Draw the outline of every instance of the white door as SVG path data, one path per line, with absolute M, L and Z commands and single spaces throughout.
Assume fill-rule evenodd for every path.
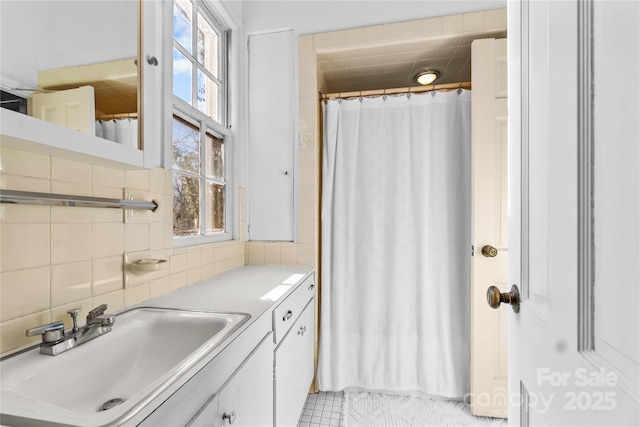
M 95 136 L 95 103 L 94 88 L 91 86 L 83 86 L 78 88 L 64 90 L 48 93 L 41 93 L 35 94 L 30 98 L 32 116 L 52 123 Z
M 508 257 L 507 218 L 507 39 L 482 39 L 472 42 L 472 177 L 473 235 L 474 255 L 472 259 L 471 351 L 471 412 L 476 415 L 507 418 L 507 310 L 492 310 L 487 304 L 486 297 L 487 287 L 491 285 L 498 287 L 502 291 L 507 291 L 507 261 Z
M 562 425 L 595 426 L 639 425 L 640 331 L 639 302 L 640 178 L 640 2 L 582 1 L 526 1 L 509 3 L 509 83 L 510 237 L 509 282 L 520 287 L 521 302 L 519 314 L 504 306 L 499 309 L 509 311 L 509 424 L 514 425 Z

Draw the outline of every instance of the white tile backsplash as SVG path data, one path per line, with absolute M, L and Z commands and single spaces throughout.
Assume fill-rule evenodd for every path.
M 93 258 L 102 258 L 111 256 L 120 255 L 123 253 L 124 243 L 124 233 L 125 225 L 121 223 L 97 223 L 93 225 Z
M 3 147 L 0 150 L 0 169 L 3 174 L 17 175 L 25 177 L 31 177 L 49 179 L 51 172 L 51 166 L 50 157 L 45 155 L 32 153 Z
M 125 237 L 124 242 L 124 252 L 135 252 L 149 249 L 149 242 L 150 224 L 146 223 L 129 223 L 124 226 Z
M 20 222 L 24 223 L 29 222 L 41 222 L 39 223 L 49 222 L 51 217 L 51 207 L 47 206 L 23 205 L 0 204 L 0 219 L 3 223 L 12 222 Z
M 50 306 L 50 266 L 4 272 L 0 274 L 0 321 L 3 322 L 25 315 L 27 313 L 33 313 L 47 310 Z
M 57 306 L 67 304 L 71 302 L 90 298 L 92 293 L 91 284 L 91 261 L 84 261 L 65 264 L 55 265 L 51 267 L 51 306 Z
M 92 293 L 94 297 L 100 295 L 116 291 L 123 288 L 123 275 L 122 258 L 121 254 L 116 256 L 98 259 L 94 259 L 92 262 Z
M 52 226 L 48 223 L 11 223 L 3 226 L 0 247 L 0 268 L 4 271 L 18 270 L 49 265 L 51 256 L 51 235 L 50 230 Z
M 85 184 L 90 184 L 92 181 L 92 168 L 90 164 L 54 157 L 51 160 L 51 179 L 55 181 L 61 181 Z
M 52 233 L 52 264 L 60 264 L 91 259 L 91 223 L 54 223 L 51 225 Z
M 0 186 L 4 189 L 83 195 L 112 198 L 123 198 L 126 191 L 142 199 L 156 199 L 160 206 L 155 212 L 142 214 L 125 223 L 122 209 L 26 206 L 0 206 L 0 352 L 9 351 L 39 338 L 26 338 L 25 329 L 57 320 L 63 320 L 70 326 L 67 309 L 81 307 L 80 319 L 96 305 L 106 303 L 112 312 L 244 264 L 244 242 L 227 242 L 177 249 L 174 256 L 172 232 L 172 173 L 159 169 L 148 171 L 125 171 L 9 149 L 0 148 Z M 135 276 L 125 288 L 123 254 L 153 249 L 149 256 L 168 259 L 169 265 L 165 269 Z

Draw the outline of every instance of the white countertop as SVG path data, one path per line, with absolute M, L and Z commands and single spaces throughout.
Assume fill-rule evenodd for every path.
M 276 301 L 260 300 L 263 296 L 277 286 L 283 284 L 292 274 L 303 274 L 298 283 L 302 281 L 313 272 L 313 267 L 305 266 L 278 266 L 246 265 L 160 296 L 155 297 L 138 304 L 138 306 L 151 306 L 212 311 L 243 312 L 251 315 L 252 320 L 256 319 L 273 305 L 284 299 L 293 290 L 294 286 Z

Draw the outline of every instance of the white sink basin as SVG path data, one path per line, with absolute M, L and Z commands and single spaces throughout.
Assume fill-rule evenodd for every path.
M 112 331 L 97 338 L 56 356 L 42 355 L 37 348 L 6 359 L 0 363 L 1 377 L 1 403 L 2 423 L 9 422 L 19 424 L 24 419 L 26 425 L 35 420 L 66 421 L 86 425 L 120 424 L 133 416 L 147 403 L 164 391 L 187 371 L 213 351 L 217 345 L 248 320 L 249 315 L 237 313 L 204 312 L 155 308 L 136 308 L 118 314 Z M 99 411 L 104 403 L 113 399 L 122 399 L 122 403 L 104 411 Z

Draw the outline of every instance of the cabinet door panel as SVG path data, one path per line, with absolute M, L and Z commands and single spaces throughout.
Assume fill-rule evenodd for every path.
M 141 128 L 139 135 L 140 139 L 139 148 L 144 152 L 144 167 L 150 169 L 164 165 L 160 156 L 162 149 L 162 123 L 163 105 L 158 94 L 162 93 L 162 73 L 158 62 L 168 60 L 162 57 L 162 37 L 158 37 L 166 30 L 162 25 L 164 21 L 163 15 L 171 12 L 163 10 L 168 6 L 162 2 L 142 1 L 141 6 L 142 17 L 141 42 L 142 51 L 139 58 L 140 83 L 139 96 L 141 100 L 142 113 L 139 124 Z
M 219 402 L 218 419 L 206 425 L 229 425 L 229 419 L 223 419 L 224 415 L 228 414 L 233 417 L 233 427 L 242 427 L 270 426 L 273 419 L 273 390 L 272 386 L 273 376 L 273 366 L 272 357 L 273 345 L 271 336 L 267 336 L 222 390 L 218 397 Z
M 280 344 L 275 353 L 275 405 L 276 409 L 275 420 L 275 425 L 279 427 L 284 426 L 296 426 L 301 412 L 303 408 L 314 373 L 314 336 L 315 304 L 313 298 L 309 303 L 288 335 Z
M 249 36 L 249 189 L 249 234 L 251 240 L 294 241 L 294 98 L 294 54 L 295 38 L 291 30 Z
M 206 405 L 201 411 L 187 426 L 190 427 L 218 427 L 222 425 L 222 417 L 219 411 L 219 398 L 216 396 L 213 400 Z

